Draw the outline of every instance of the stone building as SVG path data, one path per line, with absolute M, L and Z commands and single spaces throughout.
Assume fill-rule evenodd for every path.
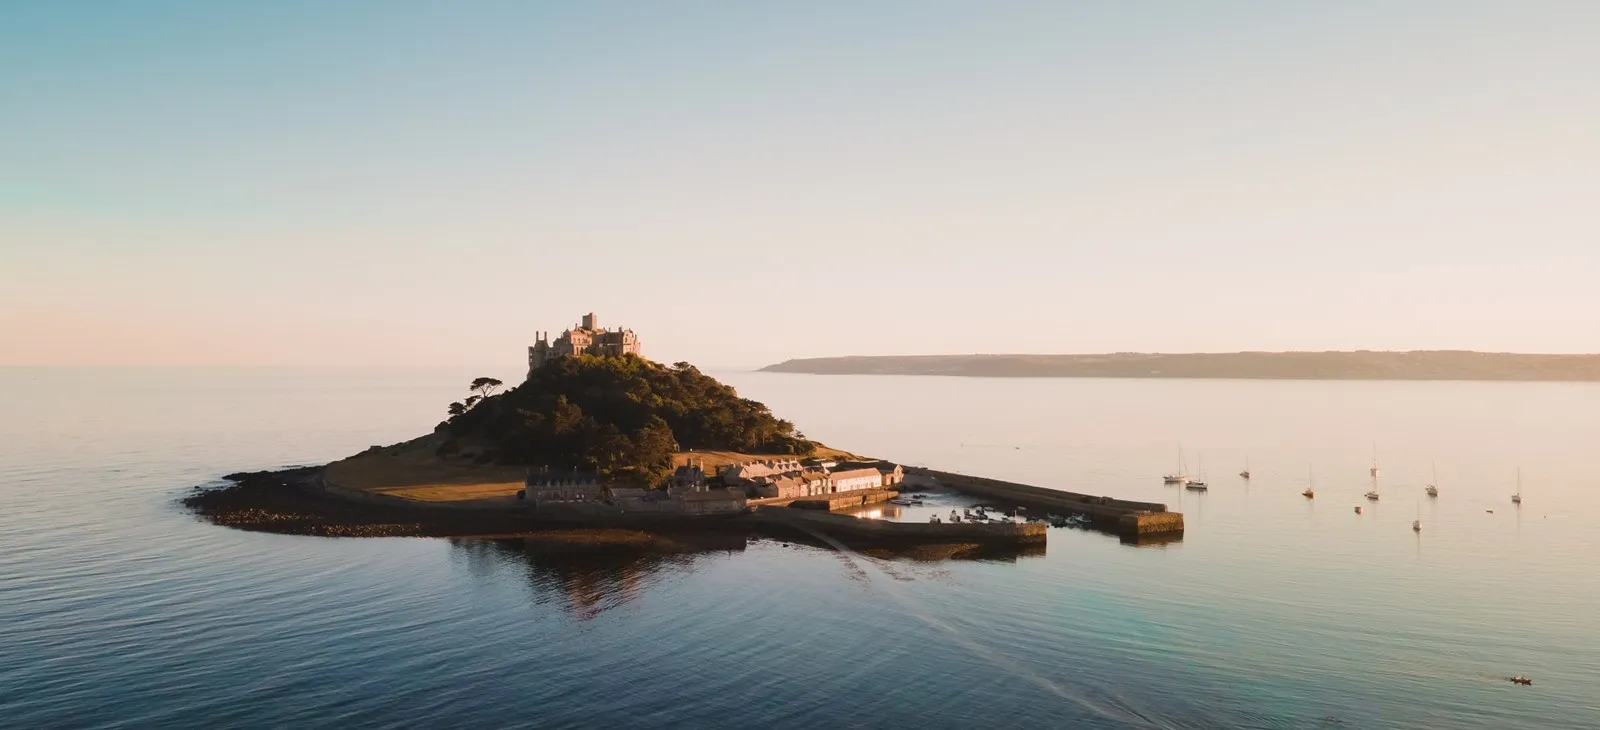
M 605 493 L 598 475 L 593 472 L 569 471 L 553 471 L 544 466 L 536 469 L 530 467 L 525 481 L 524 498 L 536 507 L 548 504 L 567 503 L 586 503 L 600 501 Z
M 746 485 L 770 478 L 786 475 L 796 475 L 805 470 L 797 459 L 780 459 L 778 460 L 756 461 L 727 465 L 722 469 L 721 476 L 724 483 L 730 486 Z
M 812 495 L 808 483 L 798 476 L 782 476 L 769 479 L 756 485 L 753 490 L 756 496 L 763 498 L 770 498 L 793 499 Z
M 669 480 L 670 487 L 689 488 L 697 488 L 705 486 L 707 479 L 703 468 L 691 462 L 685 465 L 677 467 Z
M 845 492 L 866 489 L 882 488 L 883 484 L 883 475 L 878 469 L 869 467 L 830 472 L 829 476 L 832 482 L 832 492 Z
M 901 465 L 887 461 L 879 460 L 877 461 L 856 461 L 842 462 L 836 465 L 835 471 L 851 471 L 863 469 L 875 469 L 881 474 L 881 487 L 889 488 L 902 483 L 905 477 L 904 471 Z
M 546 363 L 557 358 L 579 354 L 607 356 L 637 355 L 641 353 L 639 340 L 631 329 L 611 330 L 599 327 L 596 314 L 590 313 L 583 316 L 581 323 L 562 332 L 558 338 L 551 342 L 548 332 L 536 333 L 536 343 L 529 347 L 529 374 Z

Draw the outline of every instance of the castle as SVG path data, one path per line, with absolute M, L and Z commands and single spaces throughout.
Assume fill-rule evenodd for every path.
M 537 333 L 535 345 L 529 347 L 529 374 L 551 360 L 576 354 L 584 354 L 618 356 L 629 354 L 640 355 L 640 343 L 634 332 L 629 329 L 608 330 L 599 327 L 595 313 L 583 315 L 581 324 L 565 331 L 554 341 L 549 341 L 549 332 Z

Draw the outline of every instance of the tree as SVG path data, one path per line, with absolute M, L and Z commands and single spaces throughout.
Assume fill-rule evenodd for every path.
M 502 381 L 494 378 L 486 377 L 480 377 L 473 380 L 470 385 L 469 389 L 478 393 L 480 398 L 488 398 L 492 393 L 503 385 Z
M 448 412 L 451 417 L 459 416 L 466 412 L 467 406 L 461 402 L 452 402 L 448 408 Z

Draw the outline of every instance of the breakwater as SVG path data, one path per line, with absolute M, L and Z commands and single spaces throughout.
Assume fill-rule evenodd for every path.
M 781 507 L 766 507 L 756 511 L 752 517 L 757 522 L 785 526 L 807 531 L 817 530 L 839 538 L 892 543 L 962 543 L 1042 544 L 1046 541 L 1047 525 L 1035 523 L 990 524 L 982 523 L 911 523 L 861 518 L 814 509 L 800 509 Z
M 1184 529 L 1183 514 L 1169 511 L 1166 504 L 1124 500 L 1103 496 L 1090 495 L 918 467 L 905 467 L 907 488 L 923 486 L 947 488 L 1027 508 L 1071 512 L 1089 515 L 1102 527 L 1116 526 L 1114 531 L 1126 538 L 1135 539 L 1146 537 L 1181 535 Z

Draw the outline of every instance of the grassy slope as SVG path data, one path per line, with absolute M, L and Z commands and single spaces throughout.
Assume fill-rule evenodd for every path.
M 328 465 L 324 478 L 339 486 L 424 503 L 492 504 L 498 502 L 510 503 L 523 485 L 525 467 L 474 464 L 470 459 L 442 459 L 434 453 L 442 439 L 431 434 L 408 442 L 369 450 Z M 794 458 L 790 456 L 746 454 L 723 451 L 678 452 L 674 457 L 675 465 L 682 465 L 691 460 L 710 469 L 735 462 L 776 458 Z M 841 458 L 854 456 L 846 452 L 819 445 L 816 456 Z

